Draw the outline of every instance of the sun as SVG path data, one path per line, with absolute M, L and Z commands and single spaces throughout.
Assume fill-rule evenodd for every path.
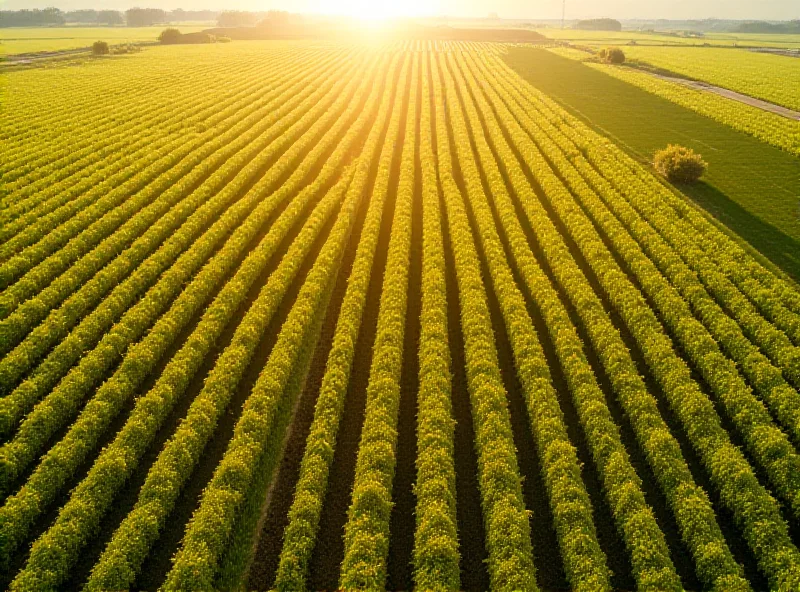
M 419 16 L 431 16 L 435 13 L 438 2 L 434 0 L 404 0 L 397 2 L 389 2 L 377 0 L 323 0 L 320 4 L 321 12 L 357 18 L 370 21 L 376 21 Z

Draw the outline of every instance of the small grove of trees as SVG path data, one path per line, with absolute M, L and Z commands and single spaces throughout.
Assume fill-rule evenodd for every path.
M 259 22 L 259 26 L 284 26 L 290 24 L 291 20 L 291 16 L 289 12 L 277 10 L 269 10 L 266 14 L 266 16 L 263 20 Z
M 56 8 L 47 8 L 43 9 L 24 9 L 16 11 L 0 11 L 0 27 L 20 27 L 43 26 L 63 25 L 66 21 L 65 17 L 63 12 Z
M 706 171 L 708 165 L 701 156 L 689 148 L 677 145 L 669 145 L 664 149 L 656 152 L 654 160 L 654 167 L 660 174 L 672 182 L 685 183 L 693 183 L 698 181 Z
M 135 7 L 128 10 L 124 13 L 128 27 L 141 27 L 168 22 L 167 12 L 161 9 L 145 8 L 139 8 Z
M 109 46 L 107 42 L 103 41 L 95 41 L 92 46 L 92 55 L 105 55 L 109 54 Z
M 604 61 L 608 63 L 615 64 L 623 64 L 626 59 L 624 52 L 618 47 L 611 47 L 602 49 L 599 53 L 599 57 Z
M 575 26 L 576 29 L 598 31 L 622 31 L 622 24 L 617 20 L 609 18 L 599 18 L 597 19 L 590 19 L 578 21 Z
M 186 34 L 182 34 L 177 28 L 168 28 L 161 32 L 158 38 L 159 42 L 164 45 L 183 44 L 198 44 L 215 43 L 217 40 L 216 36 L 203 32 L 198 32 Z M 228 43 L 231 40 L 227 38 Z
M 158 39 L 161 44 L 178 44 L 182 42 L 183 35 L 178 29 L 174 28 L 167 28 L 160 33 Z
M 67 23 L 81 23 L 107 25 L 121 25 L 125 23 L 123 15 L 120 11 L 112 10 L 96 10 L 88 9 L 84 10 L 69 11 L 65 13 L 65 19 Z
M 244 11 L 224 11 L 219 16 L 217 20 L 218 27 L 233 27 L 254 26 L 258 21 L 260 16 L 255 13 Z

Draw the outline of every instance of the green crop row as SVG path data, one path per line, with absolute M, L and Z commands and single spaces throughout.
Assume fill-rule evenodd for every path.
M 353 183 L 353 191 L 367 191 L 372 163 L 377 159 L 377 172 L 361 234 L 339 314 L 309 433 L 286 529 L 274 587 L 280 590 L 305 588 L 309 560 L 315 543 L 341 418 L 356 346 L 364 311 L 389 183 L 389 174 L 394 151 L 394 141 L 398 136 L 402 114 L 397 89 L 387 88 L 383 99 L 379 121 L 371 131 Z M 400 77 L 407 76 L 408 65 L 404 62 Z M 387 122 L 386 139 L 381 143 Z
M 408 293 L 408 281 L 414 189 L 417 106 L 416 93 L 419 75 L 419 57 L 413 54 L 411 71 L 409 99 L 401 154 L 399 180 L 378 313 L 377 328 L 366 394 L 365 413 L 357 455 L 352 494 L 344 536 L 344 557 L 341 568 L 340 585 L 341 589 L 381 589 L 386 587 L 386 562 L 388 557 L 392 506 L 392 489 L 396 459 L 397 431 Z
M 457 525 L 454 426 L 451 397 L 452 393 L 451 360 L 448 330 L 446 272 L 437 171 L 432 141 L 431 92 L 429 64 L 425 54 L 421 82 L 421 109 L 419 147 L 422 195 L 422 297 L 420 323 L 418 410 L 417 423 L 417 477 L 414 490 L 417 498 L 414 555 L 414 581 L 418 589 L 444 592 L 460 590 L 459 545 Z
M 93 337 L 93 341 L 101 339 L 99 347 L 81 361 L 66 377 L 25 419 L 11 442 L 0 448 L 0 486 L 4 489 L 35 456 L 53 433 L 72 419 L 88 390 L 101 379 L 115 361 L 122 357 L 125 345 L 139 338 L 145 331 L 160 308 L 155 307 L 148 310 L 149 315 L 133 317 L 134 322 L 129 325 L 119 323 L 107 333 L 103 325 L 90 317 L 87 323 L 89 330 L 100 329 Z M 331 95 L 338 105 L 319 118 L 331 104 L 313 95 L 307 99 L 309 110 L 295 115 L 298 121 L 292 133 L 284 133 L 280 142 L 292 148 L 300 158 L 316 140 L 324 134 L 346 106 L 345 95 L 338 94 L 347 79 L 342 77 L 333 87 L 322 87 L 320 91 Z M 227 186 L 227 193 L 237 196 L 248 177 L 253 178 L 263 166 L 274 158 L 270 150 L 275 145 L 257 157 L 260 162 L 250 163 L 249 174 L 235 183 Z M 278 168 L 287 168 L 293 163 L 294 159 L 285 155 Z M 314 121 L 313 126 L 303 137 L 304 141 L 294 142 L 306 131 L 307 121 Z M 278 181 L 281 175 L 273 171 L 269 177 Z
M 635 339 L 655 378 L 659 382 L 672 410 L 681 422 L 693 447 L 702 461 L 724 504 L 731 511 L 764 572 L 775 585 L 791 587 L 800 575 L 800 554 L 789 538 L 787 526 L 775 501 L 760 483 L 744 456 L 733 444 L 722 426 L 713 405 L 692 379 L 689 369 L 677 354 L 671 341 L 653 312 L 608 251 L 585 213 L 558 181 L 562 197 L 556 198 L 557 193 L 545 192 L 550 205 L 575 241 L 613 304 Z M 506 103 L 533 140 L 542 163 L 534 172 L 538 182 L 542 183 L 541 175 L 555 175 L 538 150 L 553 143 L 517 105 Z M 563 162 L 558 171 L 566 173 L 569 169 Z M 661 274 L 648 277 L 655 281 Z
M 232 211 L 239 212 L 238 217 L 227 222 L 227 233 L 236 226 L 238 219 L 253 205 L 244 200 L 236 201 L 242 191 L 275 157 L 274 146 L 270 146 L 245 166 L 238 177 L 215 196 L 208 191 L 198 191 L 194 199 L 197 210 L 176 233 L 169 213 L 134 242 L 135 251 L 116 259 L 69 298 L 61 308 L 51 311 L 47 319 L 30 333 L 27 338 L 0 362 L 0 374 L 5 384 L 12 385 L 32 367 L 41 355 L 56 343 L 58 344 L 43 362 L 11 394 L 0 401 L 0 433 L 7 434 L 31 405 L 50 390 L 86 350 L 98 342 L 119 318 L 178 256 L 191 245 L 193 240 L 233 202 Z M 263 178 L 278 180 L 303 153 L 297 151 L 308 143 L 301 142 L 291 147 Z M 151 319 L 169 302 L 171 295 L 182 286 L 177 282 L 170 291 L 159 291 L 160 306 L 152 304 L 147 317 Z M 325 95 L 311 95 L 294 116 L 314 117 L 314 104 Z M 14 320 L 34 317 L 36 310 L 30 310 L 28 300 L 10 318 L 0 322 L 0 328 Z M 111 287 L 115 288 L 95 310 L 90 310 Z M 187 279 L 196 267 L 180 266 Z M 51 288 L 56 289 L 61 283 L 57 282 L 39 296 L 43 299 Z M 78 320 L 81 324 L 67 336 L 67 332 Z M 167 242 L 158 246 L 169 233 L 173 233 Z M 321 86 L 320 93 L 330 89 L 329 84 Z M 283 139 L 283 145 L 293 136 L 286 134 Z M 316 129 L 324 129 L 324 123 L 317 122 Z M 145 259 L 148 249 L 156 252 Z M 207 248 L 214 249 L 213 244 L 203 242 Z M 135 259 L 144 259 L 137 267 Z
M 0 511 L 0 541 L 10 549 L 17 545 L 40 510 L 53 500 L 60 488 L 79 466 L 109 422 L 170 347 L 177 334 L 205 304 L 215 288 L 226 276 L 275 208 L 298 190 L 317 158 L 312 158 L 299 169 L 296 175 L 269 199 L 263 199 L 271 178 L 254 188 L 248 201 L 261 204 L 176 301 L 168 314 L 158 322 L 143 341 L 132 348 L 113 377 L 103 385 L 64 439 L 49 452 L 26 484 Z M 336 167 L 358 136 L 358 127 L 354 125 L 347 140 L 333 156 L 329 166 L 315 181 L 304 188 L 262 241 L 237 278 L 216 301 L 219 309 L 227 312 L 227 317 L 207 311 L 198 328 L 162 373 L 162 379 L 141 402 L 141 408 L 116 440 L 121 445 L 112 452 L 142 455 L 148 440 L 143 438 L 142 427 L 153 429 L 150 439 L 197 369 L 236 308 L 288 232 L 299 220 L 311 199 L 337 174 Z M 120 466 L 109 451 L 110 462 L 101 463 L 93 478 L 109 479 L 110 466 L 131 472 L 137 464 L 126 463 Z M 141 314 L 150 308 L 146 298 L 133 313 Z M 180 285 L 182 279 L 171 272 L 166 278 Z M 150 416 L 155 410 L 161 410 L 160 414 Z M 132 452 L 128 447 L 135 444 Z
M 437 159 L 458 285 L 467 379 L 475 432 L 479 482 L 486 539 L 490 583 L 493 590 L 536 590 L 529 520 L 523 497 L 521 480 L 511 426 L 506 392 L 500 372 L 491 318 L 474 240 L 465 219 L 455 220 L 462 197 L 455 180 L 448 135 L 445 98 L 439 74 L 435 71 L 433 75 L 433 87 L 436 109 Z
M 506 105 L 514 105 L 513 100 L 502 80 L 495 80 L 493 72 L 479 59 L 471 66 L 495 115 L 494 120 L 505 130 L 518 152 L 515 158 L 504 161 L 519 204 L 539 243 L 539 247 L 556 280 L 575 309 L 609 378 L 619 402 L 631 420 L 632 428 L 675 518 L 686 546 L 691 552 L 701 580 L 714 589 L 744 590 L 748 588 L 720 530 L 713 508 L 705 493 L 696 485 L 679 445 L 662 418 L 655 399 L 648 391 L 625 344 L 597 296 L 539 201 L 523 169 L 530 171 L 541 183 L 542 190 L 556 199 L 566 198 L 566 191 L 541 158 L 520 124 Z M 543 284 L 538 282 L 530 290 L 541 289 Z M 576 404 L 580 414 L 583 405 Z
M 530 250 L 500 170 L 486 144 L 480 159 L 492 190 L 492 197 L 509 244 L 511 255 L 529 292 L 542 312 L 558 357 L 562 365 L 579 418 L 603 483 L 605 494 L 620 533 L 631 555 L 634 573 L 640 590 L 681 590 L 681 582 L 671 561 L 665 539 L 644 497 L 640 481 L 631 463 L 585 354 L 580 340 L 564 306 Z M 490 116 L 491 108 L 479 91 L 476 80 L 467 71 L 463 61 L 460 65 L 463 70 L 476 104 L 468 103 L 468 113 L 480 147 L 484 145 L 479 131 L 482 119 L 495 150 L 497 162 L 509 169 L 517 159 L 504 139 L 499 125 Z M 532 192 L 517 170 L 512 185 L 525 194 Z
M 230 443 L 210 482 L 203 492 L 199 505 L 188 525 L 179 550 L 174 557 L 172 570 L 168 574 L 162 590 L 210 589 L 213 585 L 219 560 L 223 554 L 239 509 L 254 477 L 254 470 L 263 454 L 272 429 L 276 410 L 280 403 L 296 362 L 307 339 L 307 332 L 327 301 L 336 279 L 340 263 L 365 192 L 359 187 L 347 195 L 339 217 L 294 303 L 266 365 L 262 370 L 237 423 Z M 393 67 L 397 59 L 391 59 Z
M 192 103 L 176 102 L 171 110 L 161 106 L 156 119 L 148 118 L 133 129 L 121 129 L 120 139 L 114 141 L 115 135 L 99 132 L 93 138 L 92 144 L 84 150 L 77 150 L 77 145 L 70 153 L 70 159 L 55 160 L 52 164 L 53 172 L 47 173 L 37 168 L 37 182 L 30 175 L 6 185 L 7 199 L 10 205 L 2 214 L 3 219 L 14 219 L 2 228 L 0 239 L 7 240 L 29 225 L 88 190 L 95 184 L 114 177 L 114 183 L 120 183 L 142 168 L 147 152 L 158 152 L 172 134 L 190 129 L 199 124 L 214 125 L 215 115 L 223 111 L 229 104 L 263 91 L 282 78 L 290 68 L 291 60 L 287 64 L 283 70 L 274 68 L 274 63 L 263 66 L 264 70 L 254 68 L 250 75 L 264 78 L 264 86 L 254 87 L 251 80 L 244 78 L 221 97 L 211 90 L 215 100 L 210 102 L 208 95 L 194 91 L 190 93 L 195 99 Z M 75 159 L 85 151 L 89 154 Z M 273 76 L 265 75 L 272 70 Z

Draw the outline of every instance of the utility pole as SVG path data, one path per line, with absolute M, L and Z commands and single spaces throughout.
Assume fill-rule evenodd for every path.
M 563 30 L 565 27 L 565 12 L 566 0 L 562 0 L 562 24 L 561 29 Z

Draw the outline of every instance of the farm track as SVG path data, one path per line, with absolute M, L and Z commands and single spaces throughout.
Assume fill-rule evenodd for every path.
M 224 93 L 176 75 L 149 97 L 138 89 L 105 105 L 81 85 L 95 77 L 110 91 L 148 83 L 171 70 L 144 52 L 110 70 L 98 61 L 73 79 L 64 67 L 52 83 L 73 97 L 74 109 L 42 109 L 36 93 L 14 104 L 0 122 L 5 147 L 0 306 L 0 582 L 11 590 L 206 589 L 363 589 L 566 590 L 793 589 L 800 586 L 800 352 L 800 292 L 758 263 L 686 201 L 513 72 L 497 44 L 413 41 L 370 44 L 267 42 L 223 49 L 200 65 L 191 60 L 208 48 L 192 47 L 177 61 L 199 77 L 225 84 Z M 42 90 L 48 83 L 33 69 L 8 74 Z M 49 133 L 23 149 L 33 132 L 53 124 Z

